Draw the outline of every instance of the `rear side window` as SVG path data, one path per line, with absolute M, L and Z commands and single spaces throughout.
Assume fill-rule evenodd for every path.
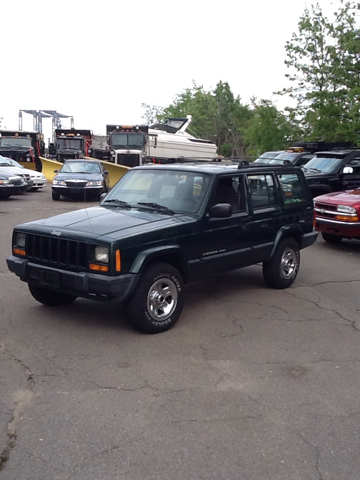
M 297 203 L 302 201 L 306 201 L 306 195 L 303 188 L 300 178 L 297 174 L 278 174 L 278 177 L 283 197 L 285 204 L 292 204 Z
M 277 204 L 276 198 L 274 182 L 272 175 L 249 175 L 247 176 L 249 184 L 251 197 L 254 208 L 263 208 Z

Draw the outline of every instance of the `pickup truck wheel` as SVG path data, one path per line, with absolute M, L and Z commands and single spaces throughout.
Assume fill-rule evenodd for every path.
M 152 265 L 143 273 L 135 291 L 125 305 L 125 311 L 130 324 L 139 331 L 150 334 L 154 334 L 163 332 L 171 328 L 177 321 L 181 313 L 183 306 L 183 280 L 178 270 L 166 263 L 158 263 Z
M 73 302 L 78 297 L 54 291 L 45 288 L 30 284 L 28 284 L 29 290 L 34 299 L 43 304 L 47 306 L 57 306 L 69 304 Z
M 334 244 L 338 244 L 342 241 L 343 237 L 339 235 L 330 234 L 328 233 L 322 232 L 322 237 L 326 242 Z
M 300 258 L 299 245 L 294 239 L 289 237 L 281 241 L 273 257 L 270 261 L 263 263 L 263 273 L 265 281 L 270 287 L 280 289 L 288 288 L 294 281 L 298 272 L 300 264 Z
M 52 192 L 52 199 L 55 201 L 59 201 L 60 199 L 60 194 Z

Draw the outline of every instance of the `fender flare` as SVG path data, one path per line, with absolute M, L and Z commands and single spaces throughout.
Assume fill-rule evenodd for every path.
M 143 251 L 138 254 L 132 264 L 130 269 L 130 273 L 139 274 L 145 269 L 149 262 L 155 259 L 160 259 L 172 255 L 176 256 L 179 260 L 184 274 L 184 282 L 188 279 L 190 275 L 188 262 L 180 246 L 176 245 L 170 246 L 164 246 L 152 248 Z
M 277 233 L 274 243 L 273 249 L 272 250 L 267 260 L 268 261 L 270 261 L 273 257 L 277 249 L 279 244 L 283 239 L 287 237 L 291 237 L 295 239 L 299 244 L 299 249 L 301 249 L 301 240 L 302 232 L 300 226 L 296 224 L 292 224 L 292 225 L 283 226 Z

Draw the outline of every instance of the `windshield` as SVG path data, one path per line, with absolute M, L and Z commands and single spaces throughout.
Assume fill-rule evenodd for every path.
M 264 157 L 264 158 L 259 157 L 259 158 L 254 161 L 254 163 L 263 163 L 261 164 L 270 163 L 271 161 L 271 159 L 267 158 Z
M 10 158 L 4 157 L 0 157 L 0 161 L 2 161 L 13 166 L 21 168 L 25 168 L 23 166 L 16 161 Z
M 100 165 L 98 163 L 94 162 L 83 162 L 79 161 L 75 162 L 67 161 L 63 166 L 60 171 L 62 173 L 93 173 L 97 174 L 101 173 Z
M 1 157 L 0 155 L 0 166 L 15 166 L 11 163 L 11 159 L 5 158 L 7 157 Z
M 292 162 L 293 163 L 296 159 L 298 155 L 297 153 L 282 153 L 278 155 L 277 155 L 275 159 L 270 163 L 275 163 L 275 161 L 282 160 L 288 160 Z M 281 161 L 280 163 L 282 163 Z
M 12 147 L 14 146 L 31 148 L 31 139 L 20 137 L 13 138 L 11 137 L 3 137 L 1 138 L 0 139 L 0 146 L 3 147 Z
M 111 135 L 111 143 L 113 147 L 143 147 L 145 142 L 145 138 L 143 134 L 141 133 L 116 133 Z
M 82 149 L 83 139 L 79 138 L 58 138 L 57 142 L 59 148 Z
M 211 178 L 205 174 L 185 171 L 148 169 L 149 170 L 131 170 L 125 174 L 107 196 L 102 205 L 112 204 L 116 206 L 116 201 L 126 202 L 127 206 L 142 208 L 148 206 L 154 205 L 166 207 L 176 212 L 197 213 L 201 207 L 209 187 Z
M 306 163 L 306 164 L 303 168 L 305 172 L 310 171 L 317 171 L 321 173 L 335 173 L 339 168 L 343 162 L 342 158 L 331 157 L 327 157 L 315 156 L 313 159 Z

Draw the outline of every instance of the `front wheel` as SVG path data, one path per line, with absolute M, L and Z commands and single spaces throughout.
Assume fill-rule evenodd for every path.
M 76 300 L 77 297 L 75 296 L 53 291 L 45 288 L 30 284 L 28 284 L 29 290 L 34 299 L 43 304 L 47 306 L 57 306 L 69 304 Z
M 166 263 L 156 263 L 147 268 L 141 277 L 135 291 L 125 305 L 125 311 L 130 324 L 136 329 L 145 333 L 152 334 L 160 333 L 172 328 L 180 316 L 183 306 L 183 280 L 178 270 Z
M 334 244 L 338 244 L 342 241 L 343 237 L 339 235 L 330 234 L 328 233 L 322 232 L 322 237 L 326 242 Z
M 60 194 L 52 192 L 52 199 L 55 201 L 59 201 L 60 199 Z
M 270 287 L 278 289 L 284 289 L 289 287 L 294 281 L 298 272 L 300 264 L 300 258 L 299 245 L 293 238 L 289 237 L 281 241 L 273 257 L 270 261 L 263 263 L 263 273 L 265 281 Z

